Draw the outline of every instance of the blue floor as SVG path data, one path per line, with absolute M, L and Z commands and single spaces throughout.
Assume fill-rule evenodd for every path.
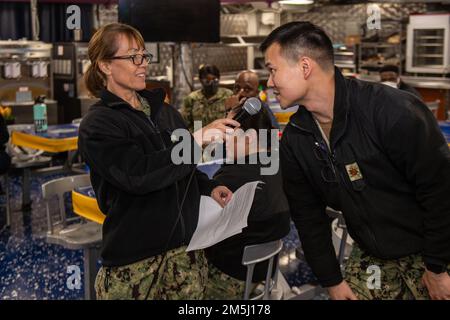
M 293 223 L 291 221 L 291 230 L 289 234 L 283 239 L 284 246 L 280 254 L 279 262 L 280 264 L 280 270 L 286 279 L 288 283 L 291 287 L 298 287 L 304 284 L 316 284 L 317 281 L 308 265 L 304 261 L 299 259 L 297 255 L 297 250 L 300 246 L 300 243 L 296 229 Z
M 61 176 L 52 175 L 44 178 L 32 178 L 32 212 L 24 212 L 20 211 L 21 199 L 21 180 L 18 175 L 10 177 L 9 185 L 11 197 L 12 215 L 11 227 L 3 229 L 0 233 L 0 300 L 11 300 L 36 299 L 40 300 L 53 299 L 83 299 L 83 288 L 70 290 L 66 284 L 69 274 L 67 274 L 68 266 L 74 265 L 79 266 L 83 271 L 83 256 L 81 250 L 67 250 L 59 246 L 45 243 L 45 234 L 47 230 L 46 209 L 41 197 L 40 187 L 44 182 Z M 3 207 L 1 214 L 4 222 L 5 211 Z M 6 197 L 2 196 L 0 200 L 4 203 Z
M 60 177 L 62 175 L 52 175 L 44 177 L 32 177 L 32 212 L 21 212 L 21 180 L 19 175 L 12 175 L 9 180 L 10 200 L 12 208 L 12 219 L 10 228 L 2 228 L 5 221 L 5 209 L 0 207 L 0 300 L 21 300 L 25 299 L 52 300 L 83 299 L 84 293 L 83 285 L 79 289 L 66 285 L 71 273 L 67 273 L 69 266 L 78 266 L 81 271 L 81 280 L 83 277 L 83 256 L 81 250 L 68 250 L 56 245 L 46 244 L 45 235 L 47 229 L 46 208 L 41 196 L 40 186 L 46 181 Z M 284 240 L 285 245 L 279 259 L 285 263 L 280 263 L 280 269 L 291 287 L 313 282 L 315 281 L 308 266 L 296 258 L 295 249 L 300 244 L 294 227 L 291 232 Z M 50 203 L 51 210 L 56 212 L 57 203 Z M 5 196 L 0 196 L 0 204 L 5 203 Z

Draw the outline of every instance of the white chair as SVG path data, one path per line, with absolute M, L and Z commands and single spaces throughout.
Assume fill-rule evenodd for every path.
M 22 180 L 22 210 L 29 210 L 31 202 L 30 197 L 30 187 L 31 169 L 36 168 L 49 166 L 51 163 L 51 157 L 45 156 L 42 155 L 44 151 L 25 147 L 19 147 L 14 145 L 9 141 L 6 149 L 11 158 L 11 168 L 19 169 L 23 169 Z M 34 124 L 20 124 L 16 125 L 11 125 L 7 126 L 10 137 L 13 131 L 34 130 Z M 8 182 L 8 174 L 6 174 L 5 181 L 6 185 Z M 7 196 L 9 199 L 9 189 L 6 187 Z
M 347 228 L 345 222 L 342 212 L 334 210 L 328 207 L 327 212 L 329 216 L 335 218 L 331 225 L 333 246 L 334 244 L 339 264 L 343 270 L 345 260 L 349 258 L 353 245 L 353 240 L 348 234 Z
M 277 240 L 270 242 L 247 246 L 244 249 L 242 264 L 247 267 L 247 272 L 243 300 L 278 300 L 282 299 L 282 291 L 277 289 L 277 285 L 279 269 L 278 260 L 278 255 L 283 246 L 282 240 Z M 255 265 L 268 260 L 268 267 L 263 292 L 250 298 L 251 291 L 253 286 L 252 281 Z
M 333 243 L 338 261 L 343 270 L 345 260 L 347 259 L 350 254 L 352 249 L 353 241 L 349 235 L 346 227 L 342 212 L 333 209 L 327 206 L 326 210 L 327 214 L 330 218 L 334 219 L 331 224 L 332 238 Z M 310 300 L 322 295 L 327 296 L 327 290 L 319 285 L 304 284 L 304 285 L 292 289 L 294 296 L 289 299 L 295 300 Z M 298 250 L 296 255 L 302 259 L 300 260 L 305 260 L 303 253 Z
M 82 120 L 82 118 L 77 118 L 72 120 L 72 124 L 80 124 Z
M 42 185 L 42 191 L 43 197 L 46 203 L 48 226 L 47 238 L 46 239 L 48 243 L 60 245 L 68 249 L 76 250 L 83 249 L 84 255 L 84 280 L 85 300 L 95 299 L 95 294 L 94 285 L 97 268 L 96 267 L 99 256 L 99 251 L 102 239 L 102 225 L 92 221 L 87 222 L 79 217 L 75 218 L 80 222 L 69 224 L 70 220 L 66 216 L 63 194 L 79 187 L 91 185 L 89 175 L 78 175 L 52 180 Z M 53 220 L 49 205 L 49 200 L 55 196 L 58 198 L 60 218 L 56 221 Z
M 67 162 L 69 169 L 70 167 L 72 171 L 80 173 L 85 172 L 84 170 L 81 170 L 73 167 L 73 165 L 77 163 L 80 164 L 82 163 L 82 160 L 80 155 L 78 149 L 74 150 L 68 151 L 68 162 Z M 79 126 L 80 125 L 83 118 L 77 118 L 72 120 L 72 124 Z
M 5 207 L 6 215 L 6 222 L 5 227 L 9 227 L 11 223 L 11 215 L 9 201 L 10 201 L 9 192 L 8 178 L 8 174 L 7 172 L 2 175 L 3 179 L 3 184 L 5 195 L 5 202 L 4 206 L 3 204 L 0 206 Z

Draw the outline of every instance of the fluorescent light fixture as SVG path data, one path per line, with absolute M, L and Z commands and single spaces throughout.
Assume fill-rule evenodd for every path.
M 312 0 L 283 0 L 281 1 L 277 1 L 281 4 L 286 5 L 307 5 L 312 4 L 315 2 Z

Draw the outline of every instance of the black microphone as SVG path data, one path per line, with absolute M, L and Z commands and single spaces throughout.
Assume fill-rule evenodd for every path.
M 254 97 L 251 97 L 245 101 L 242 107 L 238 113 L 232 119 L 240 123 L 245 120 L 249 117 L 254 115 L 261 111 L 261 102 L 258 98 Z

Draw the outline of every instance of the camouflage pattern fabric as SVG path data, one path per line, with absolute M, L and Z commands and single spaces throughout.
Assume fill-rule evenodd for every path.
M 210 263 L 208 267 L 208 279 L 206 287 L 205 299 L 212 300 L 241 300 L 244 294 L 245 282 L 239 280 L 229 276 L 221 271 Z
M 145 299 L 154 277 L 157 276 L 157 279 L 152 287 L 148 296 L 149 300 L 203 299 L 208 275 L 207 262 L 203 251 L 196 251 L 186 252 L 186 246 L 168 251 L 165 256 L 161 255 L 156 256 L 128 265 L 117 267 L 101 267 L 94 282 L 98 300 L 114 300 L 118 299 L 135 300 L 141 300 Z M 157 274 L 158 265 L 163 261 Z
M 226 117 L 225 100 L 233 94 L 231 90 L 224 88 L 219 88 L 216 94 L 208 99 L 205 96 L 201 90 L 194 91 L 185 98 L 183 106 L 180 111 L 184 119 L 189 130 L 193 131 L 194 127 L 194 121 L 202 121 L 202 127 L 212 122 L 217 119 Z
M 357 246 L 354 245 L 352 252 L 345 266 L 345 278 L 351 288 L 359 300 L 419 300 L 429 299 L 428 291 L 422 283 L 422 277 L 425 271 L 425 267 L 421 255 L 416 254 L 393 260 L 385 260 L 376 258 L 366 253 Z M 379 282 L 376 281 L 377 273 L 375 270 L 379 270 Z M 450 271 L 450 265 L 448 270 Z
M 141 104 L 140 110 L 144 112 L 147 117 L 150 117 L 151 115 L 151 108 L 147 100 L 148 99 L 146 99 L 138 94 L 137 95 L 137 96 Z

